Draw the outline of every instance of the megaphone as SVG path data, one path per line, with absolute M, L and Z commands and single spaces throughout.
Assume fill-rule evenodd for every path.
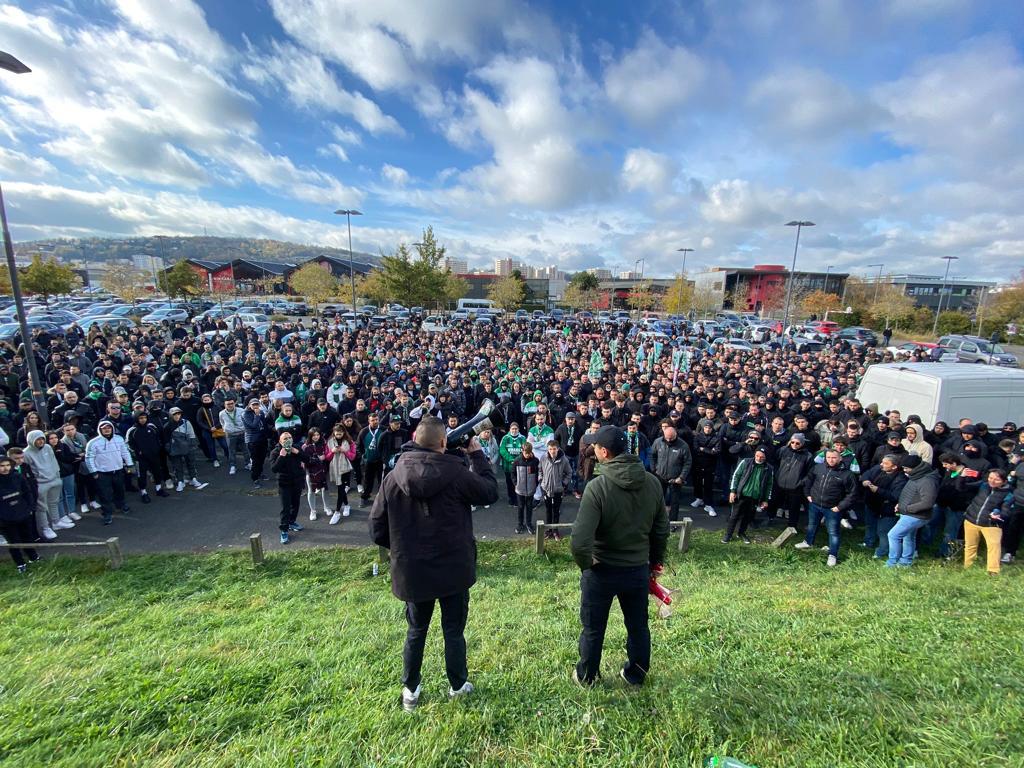
M 488 429 L 492 430 L 504 427 L 504 421 L 499 410 L 495 409 L 493 402 L 489 399 L 485 399 L 476 415 L 450 432 L 447 438 L 448 448 L 462 447 L 472 435 L 478 435 L 483 431 Z

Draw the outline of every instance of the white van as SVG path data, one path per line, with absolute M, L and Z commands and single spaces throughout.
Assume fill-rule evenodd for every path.
M 904 419 L 911 414 L 919 415 L 929 430 L 939 420 L 955 426 L 960 417 L 1000 426 L 1008 421 L 1019 422 L 1024 411 L 1024 370 L 1004 367 L 964 365 L 955 363 L 893 363 L 872 365 L 867 371 L 857 391 L 858 398 L 863 405 L 877 403 L 880 413 L 897 408 Z
M 474 299 L 464 298 L 458 300 L 457 306 L 457 310 L 464 310 L 472 317 L 482 310 L 488 314 L 492 314 L 498 311 L 494 302 L 486 299 Z
M 443 317 L 434 315 L 435 316 L 429 316 L 424 319 L 420 327 L 421 331 L 429 333 L 434 333 L 443 332 L 448 329 Z

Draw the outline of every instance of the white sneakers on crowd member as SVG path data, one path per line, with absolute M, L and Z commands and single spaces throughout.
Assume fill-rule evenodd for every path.
M 357 491 L 360 495 L 363 494 L 364 487 L 361 483 L 357 485 Z
M 89 507 L 94 510 L 98 510 L 101 509 L 101 505 L 96 501 L 93 501 L 89 502 Z
M 853 530 L 853 524 L 848 518 L 844 518 L 840 520 L 840 525 L 845 529 L 849 530 Z
M 318 518 L 315 508 L 311 508 L 310 511 L 309 516 L 309 520 L 312 521 L 316 521 Z
M 342 517 L 349 517 L 351 513 L 351 506 L 348 504 L 344 504 L 342 511 Z
M 235 475 L 236 473 L 236 467 L 232 465 L 229 469 L 229 475 Z
M 335 511 L 332 515 L 329 521 L 329 525 L 335 525 L 339 523 L 341 519 L 342 515 L 340 511 Z
M 55 530 L 63 530 L 70 529 L 75 527 L 75 523 L 69 519 L 63 518 L 52 524 L 51 528 Z
M 185 484 L 183 481 L 179 481 L 176 486 L 176 492 L 181 492 L 184 490 Z
M 81 514 L 87 514 L 89 510 L 89 505 L 86 503 L 84 503 L 80 505 L 80 510 Z
M 810 549 L 812 546 L 805 541 L 807 540 L 803 540 L 794 545 L 794 549 L 805 550 Z
M 213 462 L 213 466 L 214 468 L 218 468 L 221 466 L 219 460 L 214 460 Z
M 72 526 L 70 527 L 74 527 L 74 521 L 67 515 L 65 515 L 60 518 L 59 517 L 60 522 L 63 522 Z
M 1 535 L 0 536 L 0 544 L 6 545 L 8 543 L 5 537 Z
M 704 505 L 703 499 L 695 498 L 691 503 L 691 507 L 698 508 Z
M 252 467 L 252 461 L 248 460 L 245 466 L 245 470 L 247 471 L 251 471 Z
M 45 527 L 42 531 L 43 538 L 48 540 L 52 540 L 57 538 L 57 534 L 49 527 Z
M 415 690 L 416 691 L 411 691 L 406 687 L 403 686 L 402 693 L 402 701 L 403 709 L 407 712 L 411 712 L 415 710 L 418 705 L 421 692 L 421 687 L 419 684 Z
M 74 511 L 70 511 L 68 515 L 73 521 L 80 521 L 82 518 L 80 514 Z
M 704 506 L 704 511 L 711 517 L 716 517 L 717 513 L 713 506 L 709 505 Z
M 459 690 L 455 690 L 450 687 L 448 694 L 450 699 L 454 699 L 458 697 L 467 695 L 472 693 L 475 687 L 467 680 Z
M 827 563 L 826 563 L 828 567 L 835 567 L 837 564 L 837 557 L 833 555 L 829 555 L 827 559 Z
M 1003 564 L 1010 564 L 1014 562 L 1015 558 L 1013 554 L 1007 552 L 1002 555 L 1000 562 Z
M 189 484 L 194 488 L 198 490 L 202 490 L 210 484 L 208 483 L 201 483 L 197 478 L 193 477 Z

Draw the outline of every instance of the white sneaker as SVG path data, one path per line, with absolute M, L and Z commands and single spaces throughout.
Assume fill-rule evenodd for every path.
M 183 491 L 185 486 L 185 482 L 179 481 L 176 486 L 176 492 L 180 492 L 179 493 Z
M 1000 562 L 1003 564 L 1010 564 L 1014 562 L 1014 555 L 1008 552 L 1002 555 Z
M 342 516 L 345 517 L 349 517 L 351 513 L 351 508 L 349 504 L 345 504 L 343 507 L 342 512 Z
M 837 564 L 837 556 L 829 555 L 826 563 L 828 567 L 835 567 Z
M 329 522 L 329 525 L 335 525 L 339 523 L 343 514 L 337 511 L 333 513 Z
M 841 527 L 848 530 L 853 530 L 854 527 L 852 523 L 849 519 L 843 518 L 840 522 Z
M 219 461 L 218 460 L 214 460 L 213 462 L 213 466 L 214 468 L 218 468 L 221 466 Z
M 60 522 L 69 523 L 73 525 L 73 521 L 69 516 L 65 515 L 59 518 Z
M 70 529 L 75 527 L 75 523 L 68 519 L 62 519 L 50 525 L 50 527 L 55 530 L 63 530 Z
M 312 521 L 316 521 L 318 518 L 317 513 L 315 509 L 311 509 L 309 515 L 309 520 Z
M 194 488 L 198 490 L 202 490 L 210 484 L 208 483 L 202 483 L 196 478 L 191 478 L 190 485 Z
M 235 466 L 231 466 L 229 469 L 229 475 L 235 475 L 237 470 Z
M 90 508 L 94 510 L 98 510 L 101 509 L 101 505 L 97 502 L 92 500 L 89 504 Z
M 357 492 L 362 495 L 364 488 L 362 484 L 358 484 L 357 487 Z
M 454 699 L 458 697 L 467 695 L 473 692 L 474 688 L 472 684 L 467 680 L 460 689 L 456 690 L 449 688 L 448 694 L 450 699 Z
M 57 538 L 57 534 L 49 527 L 47 527 L 42 530 L 42 537 L 48 540 L 52 540 Z
M 403 709 L 407 712 L 411 712 L 415 710 L 418 705 L 421 692 L 421 685 L 411 692 L 408 688 L 403 686 L 402 693 L 402 701 Z
M 829 545 L 823 545 L 821 548 L 820 546 L 820 550 L 826 552 L 829 550 Z
M 252 463 L 251 460 L 247 462 L 245 468 L 246 471 L 251 471 L 252 467 Z
M 855 521 L 859 519 L 856 510 L 851 508 L 852 509 L 848 510 L 848 514 L 851 520 Z
M 0 544 L 6 545 L 8 543 L 6 539 L 6 538 L 1 535 L 0 536 Z
M 714 507 L 710 505 L 706 505 L 703 510 L 711 517 L 716 517 L 717 513 L 714 508 Z
M 80 514 L 76 512 L 72 511 L 73 512 L 70 512 L 68 516 L 74 521 L 80 521 L 82 518 Z
M 89 510 L 89 505 L 85 503 L 84 503 L 80 505 L 80 510 L 82 514 L 87 514 Z
M 696 508 L 697 508 L 701 507 L 704 503 L 703 499 L 697 498 L 691 502 L 691 507 Z
M 805 539 L 794 545 L 794 548 L 800 550 L 805 550 L 810 549 L 812 545 L 808 544 Z

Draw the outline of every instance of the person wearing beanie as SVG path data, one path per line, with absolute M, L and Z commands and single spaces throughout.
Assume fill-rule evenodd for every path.
M 767 462 L 767 451 L 762 445 L 754 449 L 752 458 L 741 459 L 731 478 L 729 500 L 732 506 L 723 543 L 729 543 L 739 523 L 738 533 L 744 543 L 749 545 L 750 541 L 747 535 L 747 529 L 758 509 L 765 510 L 771 497 L 774 480 L 773 468 Z
M 806 439 L 803 433 L 796 432 L 790 436 L 786 445 L 780 447 L 776 452 L 777 464 L 775 475 L 777 504 L 779 511 L 787 515 L 787 526 L 799 529 L 800 525 L 801 512 L 805 504 L 806 499 L 803 487 L 807 476 L 815 464 L 813 456 L 806 446 Z
M 899 516 L 896 523 L 888 533 L 889 553 L 885 567 L 911 567 L 917 548 L 917 531 L 929 522 L 937 496 L 939 480 L 931 465 L 924 462 L 918 454 L 909 454 L 900 461 L 902 468 L 907 477 L 907 482 L 899 496 L 896 511 Z

